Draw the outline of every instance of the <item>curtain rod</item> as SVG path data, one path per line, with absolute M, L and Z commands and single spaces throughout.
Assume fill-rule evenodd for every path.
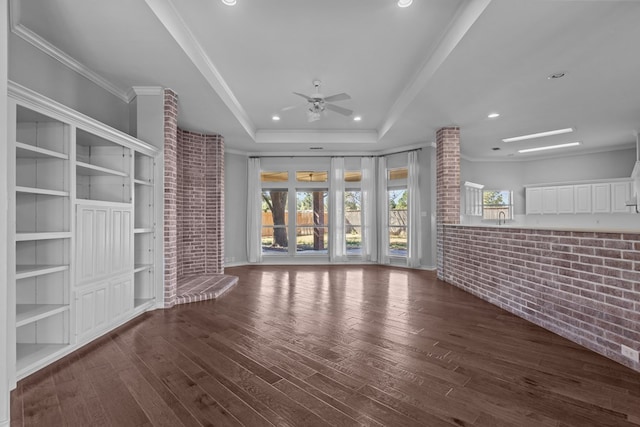
M 349 158 L 354 157 L 361 158 L 365 157 L 374 158 L 384 157 L 416 151 L 422 151 L 423 147 L 418 148 L 410 149 L 387 154 L 375 155 L 370 154 L 368 155 L 348 155 L 340 156 L 336 155 L 314 156 L 296 155 L 298 156 L 276 155 L 250 156 L 247 158 L 285 158 L 308 157 L 320 157 L 335 158 L 340 157 Z

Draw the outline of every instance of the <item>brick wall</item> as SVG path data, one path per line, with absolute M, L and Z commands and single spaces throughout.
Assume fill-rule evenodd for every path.
M 446 281 L 521 317 L 634 369 L 640 372 L 640 365 L 620 356 L 621 343 L 640 351 L 640 233 L 607 233 L 537 230 L 443 225 L 444 256 L 446 260 L 443 273 Z
M 178 268 L 177 255 L 177 206 L 178 184 L 178 171 L 177 154 L 178 150 L 177 127 L 177 118 L 178 114 L 177 105 L 178 99 L 176 93 L 166 88 L 164 94 L 164 219 L 164 265 L 165 287 L 164 295 L 165 307 L 171 307 L 175 304 L 177 285 L 177 272 Z
M 460 129 L 456 127 L 446 127 L 438 130 L 436 134 L 436 216 L 437 238 L 437 268 L 438 278 L 443 279 L 442 272 L 442 267 L 445 260 L 443 256 L 443 241 L 442 236 L 444 224 L 456 224 L 460 222 Z
M 183 277 L 199 274 L 214 274 L 223 273 L 223 253 L 224 237 L 223 233 L 224 215 L 223 211 L 224 201 L 224 139 L 219 135 L 209 135 L 191 132 L 178 129 L 177 135 L 178 141 L 177 161 L 178 165 L 177 228 L 177 274 L 178 280 Z

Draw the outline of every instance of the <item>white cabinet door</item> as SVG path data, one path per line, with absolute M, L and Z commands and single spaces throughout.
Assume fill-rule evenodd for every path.
M 77 215 L 76 220 L 77 224 L 76 263 L 76 283 L 80 284 L 99 277 L 104 276 L 109 273 L 109 264 L 108 260 L 110 240 L 109 233 L 109 209 L 104 207 L 80 206 L 80 204 L 77 209 Z
M 109 320 L 108 311 L 108 296 L 107 283 L 105 282 L 93 287 L 89 289 L 83 289 L 76 292 L 76 329 L 78 338 L 78 342 L 81 342 L 86 338 L 93 336 L 99 331 L 106 328 Z
M 561 186 L 557 187 L 557 212 L 560 214 L 574 214 L 574 186 L 570 185 L 566 186 Z
M 542 214 L 554 214 L 558 213 L 557 208 L 557 187 L 544 187 L 542 190 Z
M 526 210 L 526 214 L 542 214 L 542 188 L 538 187 L 536 188 L 526 188 L 525 194 Z
M 611 213 L 632 213 L 631 207 L 626 206 L 626 202 L 631 198 L 632 194 L 632 182 L 631 181 L 627 182 L 617 182 L 611 184 Z
M 591 184 L 583 184 L 579 185 L 574 185 L 574 209 L 575 213 L 592 213 L 592 188 Z
M 133 288 L 133 282 L 131 277 L 125 277 L 127 278 L 122 278 L 111 281 L 110 286 L 110 317 L 115 320 L 128 314 L 132 310 L 134 305 Z
M 133 234 L 132 213 L 132 209 L 111 208 L 111 230 L 110 234 L 111 240 L 111 273 L 116 273 L 133 268 Z
M 598 183 L 592 185 L 592 213 L 607 213 L 611 212 L 611 187 L 610 183 Z

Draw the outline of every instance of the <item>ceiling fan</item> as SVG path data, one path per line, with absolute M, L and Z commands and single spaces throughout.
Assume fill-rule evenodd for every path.
M 308 96 L 294 91 L 293 93 L 307 100 L 307 104 L 301 105 L 307 107 L 307 117 L 309 122 L 317 121 L 321 118 L 321 114 L 327 112 L 324 110 L 329 110 L 347 116 L 351 116 L 354 111 L 332 104 L 331 102 L 347 100 L 352 98 L 346 93 L 341 93 L 325 97 L 318 91 L 321 84 L 321 80 L 316 80 L 312 82 L 317 93 Z M 286 107 L 281 111 L 285 111 L 296 108 L 301 106 L 292 106 Z

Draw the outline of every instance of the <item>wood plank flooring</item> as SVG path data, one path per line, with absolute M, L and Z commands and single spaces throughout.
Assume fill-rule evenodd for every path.
M 251 266 L 226 269 L 226 273 L 240 277 L 238 285 L 218 300 L 195 303 L 149 313 L 19 383 L 11 398 L 12 426 L 337 426 L 640 426 L 640 374 L 615 363 L 437 280 L 432 272 L 373 266 Z

